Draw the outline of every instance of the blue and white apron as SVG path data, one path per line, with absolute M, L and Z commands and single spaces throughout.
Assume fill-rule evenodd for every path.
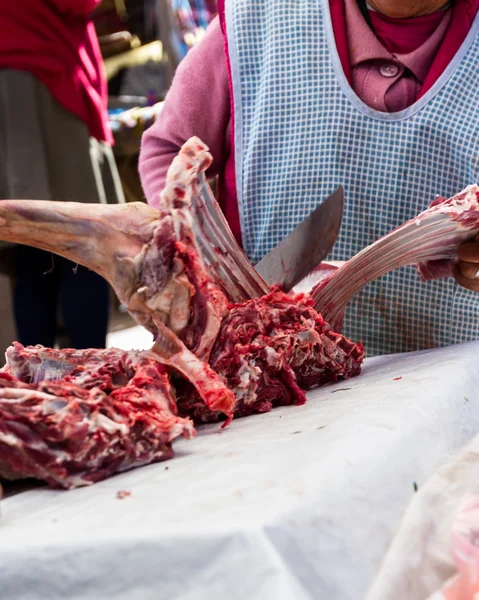
M 479 180 L 479 18 L 475 19 L 469 34 L 452 63 L 433 87 L 410 108 L 392 115 L 369 108 L 354 93 L 343 72 L 334 39 L 328 0 L 226 0 L 225 17 L 234 99 L 236 171 L 239 209 L 245 250 L 255 264 L 341 183 L 345 189 L 345 211 L 341 233 L 329 260 L 346 260 L 387 232 L 423 211 L 437 194 L 448 197 Z M 354 340 L 362 340 L 369 355 L 401 352 L 446 345 L 479 338 L 479 294 L 464 290 L 451 279 L 422 283 L 414 267 L 400 269 L 367 286 L 348 306 L 343 332 Z

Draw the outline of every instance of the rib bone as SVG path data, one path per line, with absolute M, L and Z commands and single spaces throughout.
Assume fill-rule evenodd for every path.
M 479 231 L 479 188 L 475 183 L 448 200 L 441 198 L 434 201 L 428 209 L 361 251 L 326 279 L 322 280 L 313 288 L 312 293 L 316 308 L 335 331 L 340 331 L 346 305 L 356 293 L 370 282 L 395 269 L 403 266 L 416 265 L 423 280 L 451 276 L 458 249 L 461 244 L 474 237 Z

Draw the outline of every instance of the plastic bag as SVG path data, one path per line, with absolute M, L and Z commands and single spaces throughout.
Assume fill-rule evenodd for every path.
M 469 498 L 462 504 L 453 527 L 452 548 L 457 574 L 445 583 L 441 590 L 430 596 L 429 600 L 479 600 L 479 496 L 474 496 Z

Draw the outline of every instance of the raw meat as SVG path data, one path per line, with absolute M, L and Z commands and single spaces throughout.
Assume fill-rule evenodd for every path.
M 416 265 L 423 280 L 448 277 L 452 275 L 454 262 L 457 262 L 457 251 L 460 245 L 473 238 L 479 231 L 479 188 L 475 183 L 450 199 L 436 198 L 428 209 L 366 248 L 345 263 L 329 277 L 321 280 L 311 292 L 316 308 L 336 332 L 341 330 L 344 313 L 347 303 L 361 288 L 390 271 L 403 266 Z
M 191 438 L 193 431 L 189 417 L 200 423 L 269 411 L 273 406 L 304 403 L 306 389 L 359 374 L 364 355 L 363 347 L 334 332 L 339 331 L 345 304 L 364 284 L 401 265 L 419 263 L 423 276 L 430 276 L 435 267 L 450 268 L 459 244 L 479 231 L 478 187 L 472 186 L 454 198 L 434 206 L 356 256 L 314 288 L 312 296 L 287 294 L 278 289 L 270 290 L 240 250 L 203 176 L 212 159 L 204 143 L 194 137 L 186 143 L 170 169 L 158 212 L 140 203 L 123 206 L 107 206 L 29 201 L 0 201 L 0 239 L 28 244 L 56 252 L 89 267 L 108 279 L 132 315 L 156 336 L 152 351 L 138 354 L 115 351 L 56 351 L 39 348 L 25 349 L 16 344 L 7 354 L 8 364 L 0 382 L 0 474 L 11 476 L 35 476 L 55 485 L 73 486 L 92 482 L 121 470 L 170 456 L 172 440 L 180 435 Z M 177 397 L 178 416 L 172 386 Z
M 178 418 L 164 368 L 156 390 L 153 381 L 147 390 L 153 400 L 158 392 L 163 417 L 169 416 L 161 432 L 168 443 L 180 434 L 192 436 L 188 415 L 200 422 L 270 410 L 273 406 L 305 402 L 305 389 L 358 374 L 365 353 L 361 347 L 332 332 L 305 296 L 288 295 L 278 290 L 271 291 L 247 260 L 231 233 L 202 174 L 212 161 L 205 145 L 195 138 L 187 143 L 171 166 L 158 212 L 140 203 L 126 206 L 87 206 L 66 203 L 10 201 L 0 202 L 0 238 L 26 243 L 62 254 L 97 271 L 109 280 L 132 315 L 157 336 L 152 350 L 137 357 L 158 371 L 158 360 L 167 367 L 176 390 L 182 419 Z M 58 461 L 53 443 L 57 438 L 65 445 L 67 429 L 75 418 L 63 419 L 64 411 L 76 415 L 78 400 L 93 402 L 97 412 L 105 402 L 105 410 L 114 411 L 118 402 L 130 401 L 138 378 L 125 380 L 124 355 L 109 351 L 56 351 L 39 348 L 25 349 L 16 344 L 8 353 L 1 398 L 16 398 L 24 429 L 35 432 L 34 443 L 42 447 L 43 454 L 32 461 L 27 442 L 7 431 L 0 471 L 3 475 L 34 476 L 56 485 L 81 485 L 141 462 L 134 456 L 123 456 L 117 442 L 120 433 L 116 428 L 108 440 L 103 436 L 96 462 L 91 459 L 89 468 L 67 448 Z M 82 443 L 86 452 L 98 430 L 86 427 Z M 4 410 L 0 416 L 4 428 L 11 427 L 11 415 Z M 103 467 L 103 456 L 109 446 L 113 468 Z M 150 461 L 168 454 L 163 444 L 158 455 L 151 449 Z M 58 414 L 46 413 L 44 406 L 60 406 Z M 124 445 L 132 429 L 122 429 Z M 49 437 L 52 420 L 55 424 L 55 436 Z M 62 404 L 54 404 L 49 397 L 62 398 Z M 42 438 L 43 426 L 48 419 L 47 434 Z M 135 354 L 130 353 L 128 360 L 135 361 Z M 132 405 L 130 417 L 137 415 Z
M 153 350 L 169 366 L 178 371 L 195 386 L 207 408 L 213 413 L 222 412 L 230 417 L 236 400 L 223 383 L 232 378 L 231 368 L 221 377 L 206 367 L 213 344 L 227 343 L 226 326 L 222 324 L 227 313 L 231 322 L 248 318 L 243 303 L 253 297 L 257 319 L 270 318 L 273 313 L 268 287 L 248 261 L 237 244 L 202 174 L 211 165 L 211 156 L 202 142 L 194 137 L 186 143 L 169 170 L 166 187 L 161 195 L 159 212 L 139 204 L 128 204 L 129 215 L 124 207 L 112 206 L 82 206 L 73 204 L 23 201 L 0 202 L 0 216 L 5 222 L 0 228 L 0 238 L 47 248 L 84 264 L 108 278 L 133 316 L 157 336 Z M 342 355 L 326 337 L 327 345 L 315 357 L 322 353 L 332 371 L 329 380 L 358 374 L 357 364 L 351 369 L 348 361 L 341 367 Z M 305 394 L 299 393 L 293 371 L 288 371 L 288 360 L 298 363 L 287 346 L 280 359 L 286 366 L 271 365 L 269 369 L 276 379 L 288 377 L 291 387 L 287 395 L 303 400 Z M 267 386 L 261 385 L 247 397 L 248 408 L 239 412 L 250 412 L 270 404 L 269 400 L 256 399 L 257 392 L 268 395 Z M 297 297 L 282 295 L 283 311 L 299 315 L 298 306 L 303 300 Z M 323 364 L 316 372 L 312 368 L 308 378 L 308 388 L 325 380 Z M 309 322 L 306 328 L 313 324 L 319 328 L 318 336 L 323 335 L 323 320 L 308 306 Z M 282 335 L 283 322 L 274 334 L 262 335 L 261 344 Z M 362 346 L 355 348 L 358 365 L 363 360 Z M 306 343 L 302 343 L 301 351 L 305 353 Z M 314 344 L 322 344 L 320 336 Z M 306 327 L 298 322 L 299 329 Z M 251 355 L 250 362 L 257 360 Z
M 69 488 L 93 483 L 118 472 L 173 457 L 171 442 L 179 436 L 190 438 L 195 434 L 192 422 L 178 416 L 166 369 L 157 361 L 138 353 L 120 351 L 115 349 L 78 351 L 72 350 L 53 351 L 42 347 L 26 348 L 17 343 L 7 351 L 7 366 L 0 374 L 0 479 L 34 478 L 46 481 L 53 487 Z
M 359 374 L 364 355 L 363 347 L 332 331 L 330 327 L 314 309 L 310 298 L 304 295 L 291 295 L 274 289 L 269 295 L 233 306 L 224 320 L 210 357 L 210 365 L 226 382 L 235 395 L 236 401 L 234 412 L 236 417 L 269 411 L 275 406 L 301 404 L 306 401 L 305 390 Z M 184 394 L 178 394 L 178 406 L 180 414 L 191 416 L 196 422 L 207 422 L 217 420 L 217 415 L 207 408 L 200 398 L 188 388 Z

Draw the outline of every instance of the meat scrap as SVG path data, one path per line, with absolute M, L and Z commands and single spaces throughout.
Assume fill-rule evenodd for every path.
M 131 491 L 125 490 L 119 490 L 116 495 L 117 499 L 124 499 L 130 496 L 131 496 Z
M 173 439 L 194 436 L 193 422 L 203 423 L 269 411 L 274 406 L 303 404 L 306 389 L 359 375 L 364 356 L 363 347 L 340 334 L 343 310 L 353 295 L 370 281 L 401 265 L 418 264 L 423 276 L 437 276 L 449 273 L 459 245 L 479 232 L 479 188 L 473 185 L 451 200 L 433 203 L 431 208 L 358 254 L 313 289 L 312 294 L 286 294 L 278 288 L 270 289 L 254 269 L 237 244 L 203 176 L 212 159 L 206 146 L 195 137 L 187 142 L 171 165 L 158 211 L 141 203 L 117 206 L 31 201 L 0 201 L 0 239 L 30 245 L 61 254 L 103 275 L 113 287 L 134 318 L 153 333 L 156 339 L 150 352 L 124 352 L 116 350 L 57 351 L 41 347 L 25 348 L 15 343 L 7 352 L 7 364 L 0 376 L 0 478 L 35 477 L 59 488 L 89 484 L 126 469 L 171 457 Z

